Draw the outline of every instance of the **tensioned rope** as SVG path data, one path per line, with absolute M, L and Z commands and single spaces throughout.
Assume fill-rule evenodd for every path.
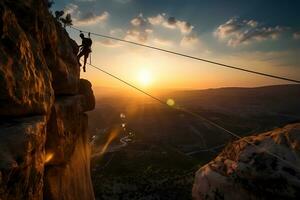
M 138 91 L 157 101 L 161 104 L 168 107 L 168 108 L 172 108 L 176 110 L 190 114 L 195 117 L 210 124 L 215 127 L 227 133 L 236 138 L 244 141 L 248 144 L 259 150 L 263 149 L 261 148 L 260 148 L 256 145 L 245 138 L 243 138 L 237 134 L 212 121 L 209 119 L 204 117 L 199 114 L 179 106 L 170 106 L 167 104 L 162 100 L 130 83 L 129 82 L 122 79 L 117 76 L 102 69 L 92 64 L 87 63 L 87 64 L 96 69 L 116 79 Z M 262 150 L 271 156 L 272 156 L 294 168 L 300 170 L 300 167 L 299 167 L 288 161 L 282 158 L 276 154 L 271 152 L 266 149 Z
M 287 81 L 296 83 L 300 84 L 300 80 L 293 79 L 281 76 L 265 73 L 248 69 L 222 63 L 213 61 L 207 59 L 196 57 L 181 53 L 156 47 L 127 40 L 110 36 L 105 35 L 97 33 L 89 32 L 78 28 L 73 26 L 70 26 L 70 28 L 81 32 L 86 33 L 108 39 L 115 40 L 131 44 L 156 50 L 172 54 L 188 58 L 204 62 L 220 66 L 250 73 L 263 76 Z

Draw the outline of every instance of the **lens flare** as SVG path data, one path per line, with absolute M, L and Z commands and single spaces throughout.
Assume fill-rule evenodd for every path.
M 127 116 L 123 113 L 120 113 L 120 117 L 121 119 L 125 119 L 126 117 Z
M 101 155 L 105 153 L 107 149 L 113 140 L 118 136 L 119 132 L 119 128 L 117 128 L 111 132 L 106 142 L 102 148 L 100 152 Z
M 170 98 L 171 99 L 168 99 L 166 103 L 167 103 L 167 105 L 172 107 L 173 106 L 175 105 L 175 101 L 174 100 Z

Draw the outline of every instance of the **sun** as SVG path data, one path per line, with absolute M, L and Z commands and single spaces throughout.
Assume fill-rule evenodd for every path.
M 153 81 L 153 77 L 150 71 L 146 69 L 143 69 L 139 71 L 138 76 L 138 80 L 141 85 L 145 87 L 151 85 L 152 81 Z

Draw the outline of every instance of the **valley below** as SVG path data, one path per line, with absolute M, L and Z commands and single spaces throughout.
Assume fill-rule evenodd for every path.
M 92 153 L 91 173 L 96 199 L 192 199 L 191 193 L 195 172 L 202 166 L 217 156 L 223 148 L 235 140 L 233 136 L 190 114 L 158 104 L 147 97 L 112 93 L 105 95 L 105 91 L 102 87 L 100 90 L 94 89 L 97 102 L 95 111 L 89 112 Z M 192 91 L 175 91 L 162 93 L 159 98 L 166 100 L 171 98 L 175 103 L 200 115 L 241 136 L 253 135 L 292 123 L 300 121 L 300 107 L 298 103 L 300 96 L 300 87 L 296 85 L 284 85 L 255 88 L 227 88 Z

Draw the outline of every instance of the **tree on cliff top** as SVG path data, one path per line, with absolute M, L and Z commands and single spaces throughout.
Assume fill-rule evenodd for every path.
M 70 26 L 73 25 L 72 22 L 71 14 L 68 13 L 65 17 L 66 18 L 60 18 L 60 20 L 63 24 L 65 29 L 66 26 Z
M 46 1 L 48 8 L 51 8 L 54 3 L 54 0 L 46 0 Z
M 67 26 L 69 26 L 73 25 L 72 22 L 71 14 L 67 13 L 65 17 L 61 17 L 65 15 L 64 11 L 55 11 L 55 18 L 56 20 L 64 25 L 64 29 Z
M 55 18 L 56 20 L 60 20 L 60 18 L 64 15 L 64 11 L 55 11 Z

